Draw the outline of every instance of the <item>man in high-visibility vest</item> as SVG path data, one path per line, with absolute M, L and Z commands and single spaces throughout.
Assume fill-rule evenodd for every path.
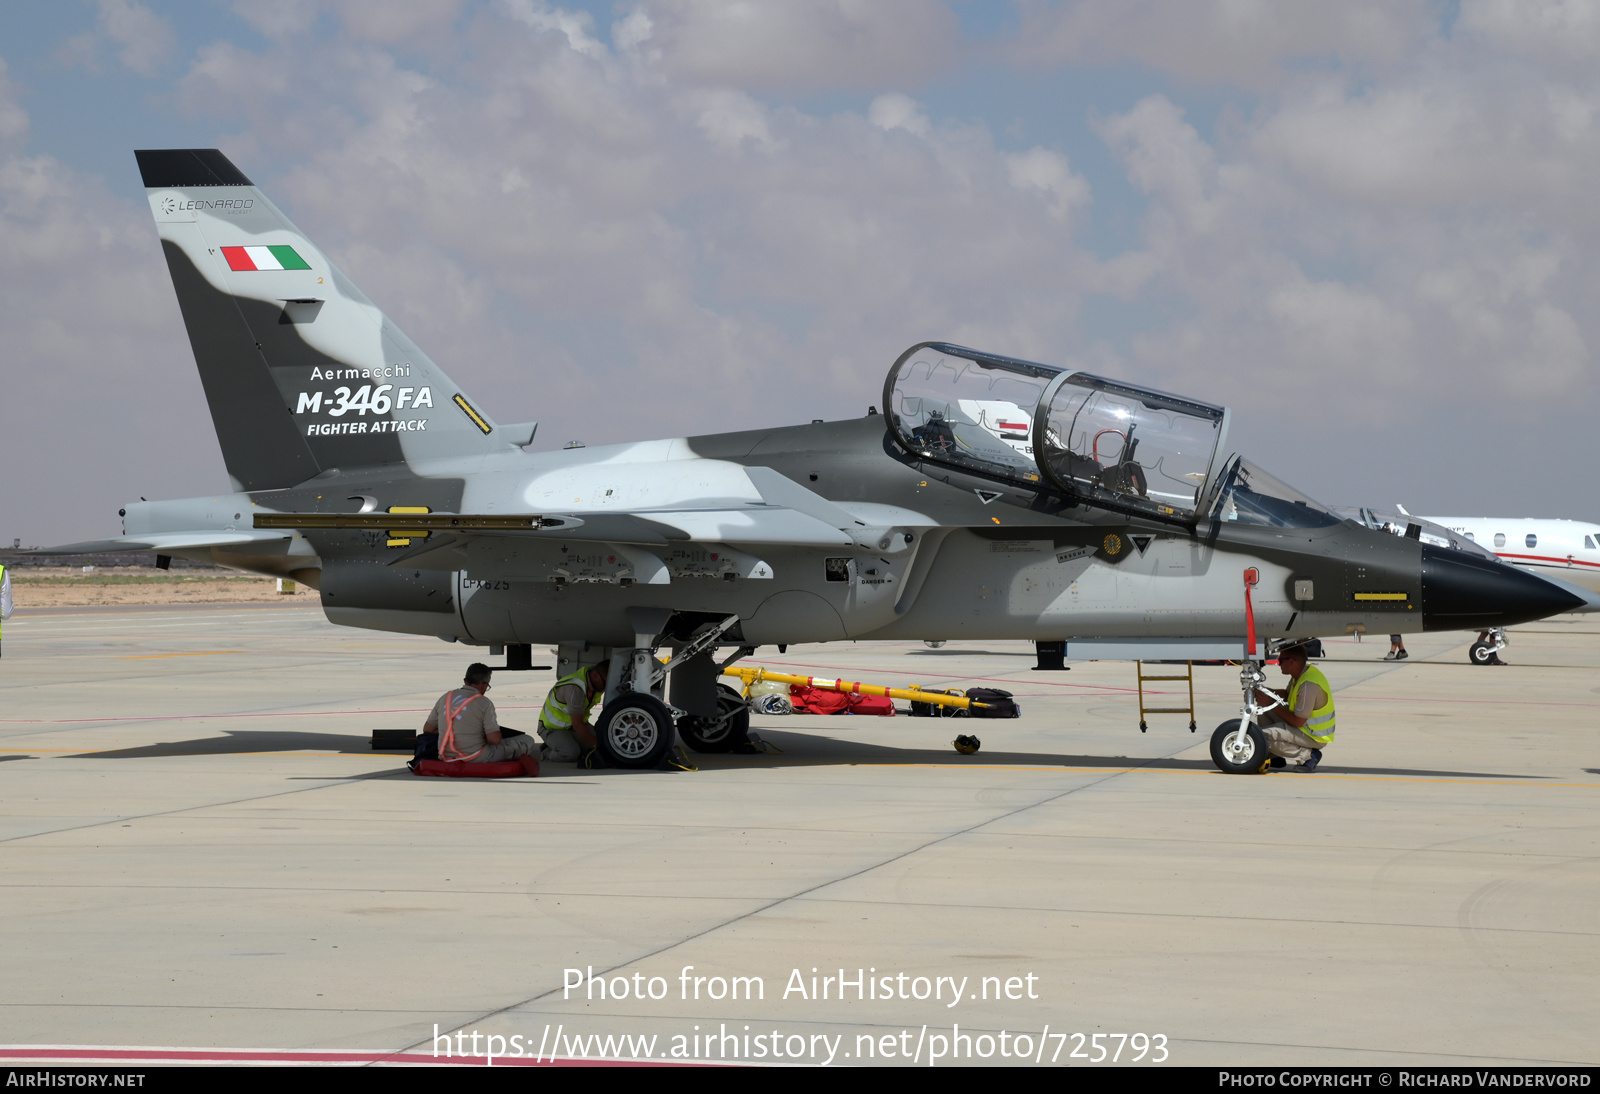
M 1273 768 L 1282 768 L 1293 762 L 1301 772 L 1314 772 L 1322 760 L 1322 750 L 1333 740 L 1335 733 L 1335 711 L 1331 687 L 1320 669 L 1310 665 L 1304 646 L 1288 646 L 1278 652 L 1280 670 L 1292 679 L 1288 690 L 1273 689 L 1272 694 L 1285 699 L 1285 706 L 1275 708 L 1257 723 L 1267 740 Z M 1256 694 L 1265 702 L 1271 698 L 1260 688 Z
M 554 762 L 576 762 L 586 751 L 596 749 L 597 741 L 594 730 L 587 720 L 590 710 L 603 697 L 609 671 L 609 662 L 602 662 L 594 666 L 582 667 L 556 681 L 550 690 L 541 713 L 538 733 L 544 742 L 540 758 Z
M 523 755 L 537 755 L 539 747 L 533 736 L 499 726 L 493 703 L 485 696 L 491 685 L 492 670 L 481 662 L 468 666 L 461 688 L 445 693 L 436 703 L 423 729 L 424 734 L 438 734 L 438 757 L 441 761 L 502 762 L 515 759 Z
M 11 583 L 8 568 L 0 563 L 0 620 L 9 619 L 12 614 L 13 606 Z

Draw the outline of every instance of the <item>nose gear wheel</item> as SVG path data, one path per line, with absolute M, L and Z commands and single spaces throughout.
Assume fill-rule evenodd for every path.
M 626 769 L 651 769 L 658 766 L 671 749 L 674 738 L 672 715 L 666 705 L 651 696 L 637 693 L 625 693 L 612 700 L 602 712 L 596 727 L 599 749 L 614 767 Z
M 1210 744 L 1211 758 L 1220 771 L 1231 774 L 1257 774 L 1266 771 L 1270 762 L 1270 755 L 1265 737 L 1259 728 L 1251 724 L 1241 735 L 1239 718 L 1222 722 L 1213 733 Z

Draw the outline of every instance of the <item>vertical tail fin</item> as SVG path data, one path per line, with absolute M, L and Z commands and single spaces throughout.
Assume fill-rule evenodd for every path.
M 325 471 L 504 451 L 507 444 L 526 443 L 526 436 L 508 436 L 330 262 L 219 150 L 211 149 L 136 151 L 139 165 L 228 470 L 237 490 L 286 488 Z

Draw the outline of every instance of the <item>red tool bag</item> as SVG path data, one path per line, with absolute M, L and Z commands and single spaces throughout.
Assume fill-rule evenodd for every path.
M 888 697 L 844 693 L 800 685 L 790 685 L 791 703 L 795 714 L 847 714 L 886 716 L 893 716 L 896 710 Z
M 464 761 L 419 760 L 413 762 L 412 773 L 421 776 L 484 778 L 498 778 L 528 776 L 533 777 L 539 775 L 539 762 L 531 756 L 523 756 L 511 761 L 488 763 Z

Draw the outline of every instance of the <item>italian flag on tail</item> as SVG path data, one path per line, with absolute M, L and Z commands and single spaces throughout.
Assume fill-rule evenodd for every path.
M 268 246 L 227 246 L 220 248 L 232 271 L 288 270 L 310 270 L 310 265 L 289 245 L 272 245 Z

